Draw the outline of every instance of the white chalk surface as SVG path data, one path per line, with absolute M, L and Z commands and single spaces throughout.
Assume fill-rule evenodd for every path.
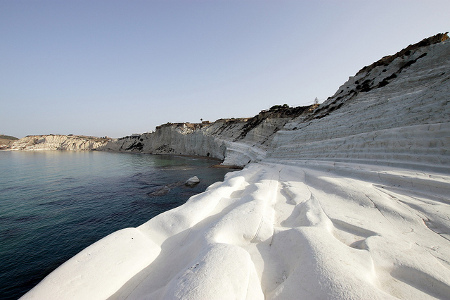
M 205 192 L 190 198 L 186 204 L 157 216 L 141 226 L 118 231 L 90 246 L 66 262 L 25 295 L 22 299 L 397 299 L 450 299 L 450 107 L 450 43 L 446 42 L 421 49 L 411 55 L 417 62 L 398 73 L 391 83 L 348 99 L 336 100 L 338 93 L 329 101 L 349 101 L 344 106 L 317 120 L 293 120 L 277 133 L 259 162 L 249 164 L 243 170 L 229 173 L 223 182 L 214 183 Z M 382 76 L 399 67 L 404 61 L 398 59 L 390 65 L 351 78 L 341 89 L 356 87 L 355 81 Z

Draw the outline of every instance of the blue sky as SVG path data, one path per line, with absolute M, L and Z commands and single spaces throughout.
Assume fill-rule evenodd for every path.
M 335 1 L 232 1 L 207 0 L 187 1 L 82 1 L 10 1 L 0 0 L 0 133 L 21 137 L 31 134 L 78 134 L 119 137 L 152 130 L 158 125 L 169 122 L 196 122 L 231 117 L 250 117 L 276 104 L 310 105 L 317 96 L 321 102 L 331 95 L 351 76 L 364 66 L 420 40 L 440 32 L 450 31 L 450 1 L 423 0 Z

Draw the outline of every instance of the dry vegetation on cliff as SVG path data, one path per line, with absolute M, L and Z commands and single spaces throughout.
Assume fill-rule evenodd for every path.
M 12 136 L 4 135 L 0 135 L 0 150 L 6 149 L 15 141 L 19 139 L 17 138 Z

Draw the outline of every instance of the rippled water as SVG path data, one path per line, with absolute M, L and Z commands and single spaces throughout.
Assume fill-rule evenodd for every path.
M 229 169 L 210 168 L 216 161 L 199 158 L 137 154 L 94 152 L 64 152 L 60 151 L 30 152 L 0 152 L 0 299 L 16 299 L 25 293 L 63 262 L 94 242 L 119 229 L 138 226 L 160 213 L 185 203 L 189 197 L 205 190 L 207 186 L 217 181 L 222 181 L 225 174 Z M 201 183 L 191 189 L 183 185 L 186 180 L 194 175 L 200 177 Z

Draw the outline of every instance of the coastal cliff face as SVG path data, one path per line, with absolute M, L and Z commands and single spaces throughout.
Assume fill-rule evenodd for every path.
M 203 155 L 222 158 L 225 164 L 243 164 L 258 160 L 240 171 L 227 173 L 223 182 L 214 183 L 203 193 L 191 197 L 185 204 L 155 217 L 138 227 L 117 231 L 85 249 L 58 268 L 27 294 L 22 299 L 331 299 L 447 299 L 450 292 L 450 175 L 450 42 L 441 40 L 447 35 L 436 35 L 364 68 L 340 87 L 336 93 L 321 105 L 304 108 L 274 107 L 251 119 L 225 120 L 200 124 L 168 124 L 158 127 L 155 132 L 123 138 L 109 143 L 102 150 Z
M 12 136 L 4 135 L 0 135 L 0 150 L 7 149 L 8 149 L 13 142 L 18 140 L 18 138 Z
M 4 146 L 12 150 L 94 150 L 204 156 L 223 160 L 224 165 L 242 166 L 265 159 L 280 160 L 316 159 L 340 161 L 350 160 L 396 162 L 411 162 L 412 156 L 418 164 L 429 165 L 449 164 L 449 140 L 440 138 L 450 134 L 450 100 L 448 92 L 450 76 L 450 43 L 447 39 L 447 34 L 438 34 L 406 48 L 393 55 L 385 57 L 362 69 L 339 88 L 336 93 L 322 104 L 293 108 L 286 105 L 277 105 L 251 118 L 229 119 L 220 119 L 214 122 L 190 123 L 168 123 L 157 127 L 154 132 L 114 139 L 58 135 L 29 136 Z
M 339 88 L 335 94 L 319 106 L 297 107 L 275 106 L 269 110 L 260 112 L 256 117 L 245 119 L 221 119 L 212 123 L 204 122 L 200 124 L 180 123 L 174 124 L 170 123 L 157 127 L 155 132 L 121 138 L 110 142 L 100 149 L 112 151 L 126 151 L 159 154 L 176 154 L 208 156 L 224 160 L 223 164 L 243 166 L 251 162 L 261 161 L 266 158 L 290 160 L 295 159 L 371 160 L 384 161 L 411 161 L 412 155 L 419 164 L 448 164 L 450 160 L 447 152 L 450 147 L 448 140 L 439 138 L 450 133 L 449 117 L 450 113 L 448 88 L 450 75 L 450 43 L 446 40 L 447 34 L 438 34 L 406 48 L 393 55 L 384 57 L 378 61 L 362 69 Z
M 25 137 L 14 142 L 10 145 L 8 149 L 13 150 L 25 150 L 29 151 L 40 150 L 68 150 L 73 151 L 92 150 L 96 150 L 104 145 L 112 139 L 108 138 L 101 138 L 85 136 L 63 135 L 34 135 Z
M 231 119 L 220 119 L 214 122 L 204 122 L 199 124 L 185 123 L 169 123 L 157 127 L 155 132 L 130 136 L 114 140 L 105 145 L 101 150 L 112 151 L 123 151 L 159 154 L 178 154 L 203 156 L 216 158 L 224 160 L 223 165 L 243 166 L 251 162 L 259 161 L 265 157 L 270 149 L 272 140 L 278 130 L 295 117 L 300 116 L 306 117 L 311 114 L 314 106 L 299 107 L 293 108 L 285 106 L 274 106 L 270 110 L 262 111 L 253 118 Z
M 272 146 L 274 150 L 269 155 L 273 160 L 315 159 L 339 161 L 374 161 L 388 163 L 395 161 L 399 163 L 416 163 L 424 165 L 450 165 L 450 139 L 450 96 L 449 92 L 450 82 L 450 42 L 440 42 L 442 36 L 438 35 L 406 48 L 392 56 L 385 57 L 360 71 L 339 88 L 336 93 L 316 109 L 313 115 L 306 119 L 302 117 L 295 118 L 279 131 L 273 140 Z

